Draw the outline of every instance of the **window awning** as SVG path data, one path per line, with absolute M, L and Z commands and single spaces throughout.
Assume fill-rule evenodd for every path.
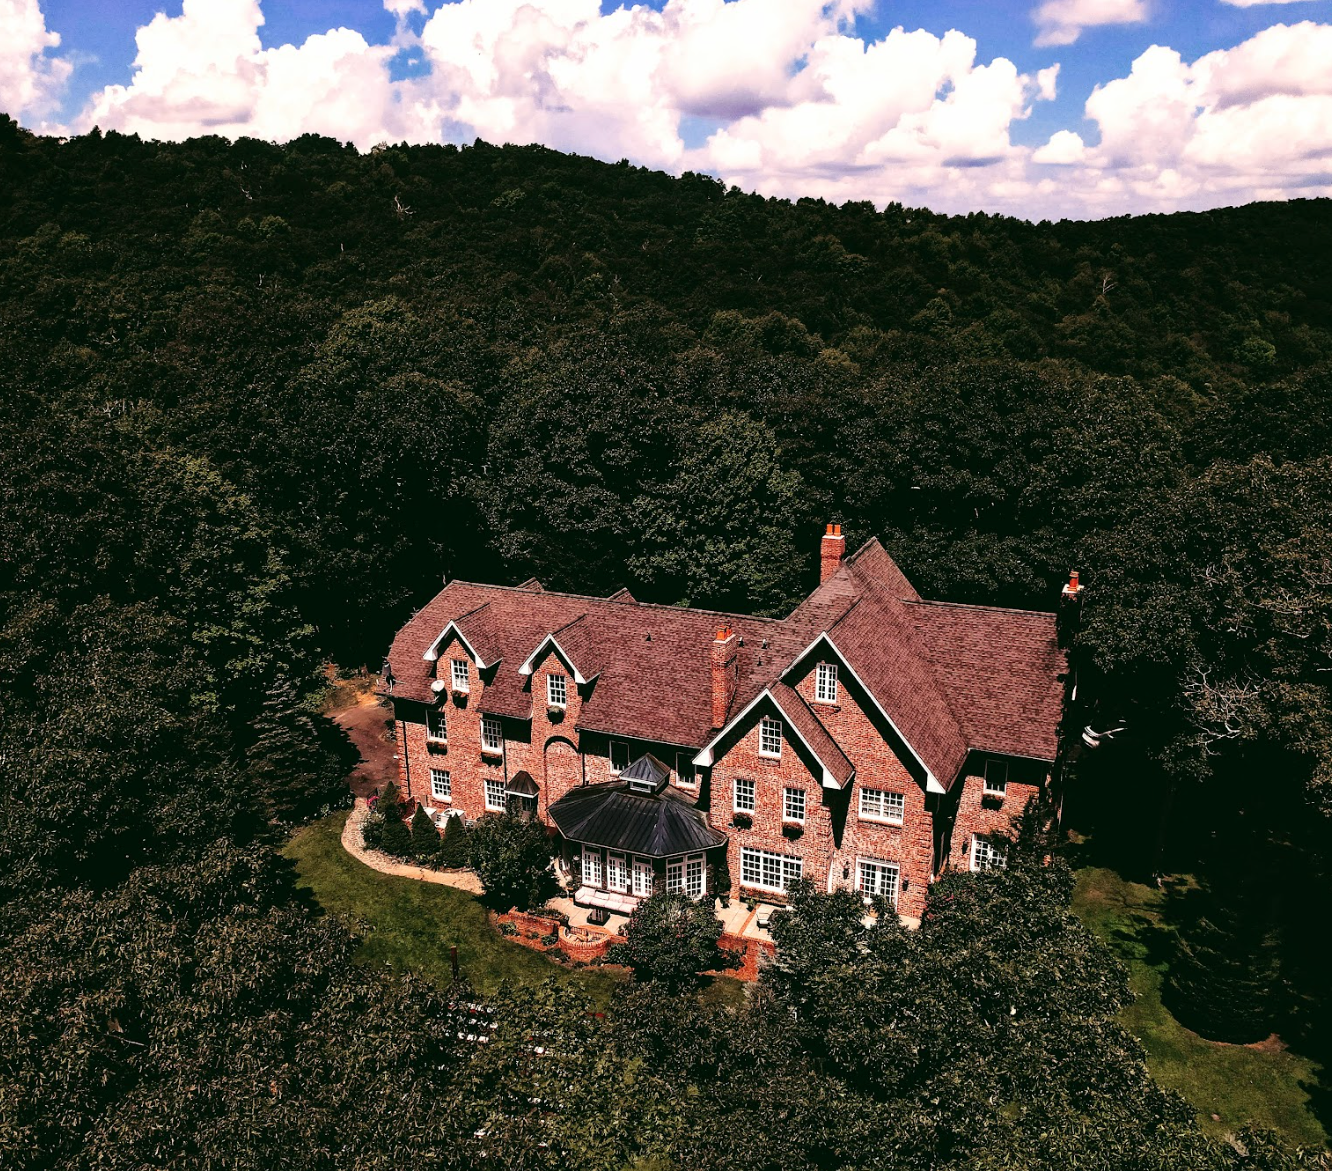
M 538 795 L 538 786 L 530 773 L 525 770 L 520 770 L 508 781 L 507 790 L 509 795 L 528 797 L 534 797 Z

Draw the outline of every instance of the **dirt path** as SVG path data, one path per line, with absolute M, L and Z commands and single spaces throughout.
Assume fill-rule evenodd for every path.
M 368 797 L 389 780 L 397 778 L 396 746 L 392 736 L 391 710 L 381 705 L 371 686 L 351 684 L 340 694 L 329 712 L 330 717 L 346 731 L 361 758 L 349 776 L 349 786 L 358 798 Z

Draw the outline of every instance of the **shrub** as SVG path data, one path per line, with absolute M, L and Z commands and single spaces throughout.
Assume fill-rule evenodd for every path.
M 718 946 L 722 923 L 714 916 L 710 903 L 695 902 L 678 893 L 663 893 L 651 896 L 639 903 L 626 924 L 624 942 L 613 946 L 612 952 L 641 979 L 660 980 L 669 986 L 695 981 L 699 972 L 720 967 L 726 961 Z
M 391 781 L 384 786 L 374 810 L 382 818 L 378 848 L 393 857 L 408 858 L 412 856 L 411 833 L 403 819 L 405 811 L 397 785 Z
M 522 814 L 508 812 L 487 815 L 479 820 L 470 832 L 469 861 L 485 888 L 487 898 L 495 905 L 506 909 L 511 906 L 526 910 L 545 901 L 554 891 L 556 886 L 551 866 L 553 854 L 550 839 L 542 823 Z
M 539 941 L 544 947 L 551 948 L 555 947 L 558 943 L 559 939 L 557 934 L 547 934 L 540 937 Z
M 432 864 L 436 859 L 440 845 L 440 834 L 424 806 L 418 805 L 410 826 L 413 856 L 424 864 Z
M 715 896 L 720 896 L 729 893 L 731 885 L 731 876 L 726 856 L 722 854 L 712 865 L 712 890 Z
M 468 860 L 469 832 L 464 820 L 461 816 L 452 816 L 447 819 L 444 832 L 439 842 L 438 853 L 439 864 L 445 867 L 456 868 L 465 866 Z
M 513 923 L 506 921 L 502 921 L 499 925 L 499 929 L 502 935 L 508 937 L 512 937 L 518 935 L 518 929 Z

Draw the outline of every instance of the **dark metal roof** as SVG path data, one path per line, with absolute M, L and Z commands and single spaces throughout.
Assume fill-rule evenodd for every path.
M 631 788 L 637 791 L 647 790 L 652 793 L 659 793 L 670 779 L 670 769 L 652 754 L 643 754 L 621 771 L 619 779 L 629 783 Z
M 509 781 L 507 787 L 508 794 L 522 796 L 536 796 L 538 792 L 538 786 L 527 770 L 519 770 Z
M 662 858 L 712 849 L 725 843 L 726 835 L 707 826 L 703 815 L 688 798 L 668 788 L 656 794 L 632 792 L 624 780 L 574 788 L 550 806 L 550 815 L 563 836 L 569 840 L 655 858 Z

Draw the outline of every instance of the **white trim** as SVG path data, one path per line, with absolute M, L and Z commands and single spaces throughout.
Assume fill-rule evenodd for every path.
M 533 674 L 535 662 L 549 644 L 553 646 L 561 658 L 572 672 L 576 684 L 582 686 L 588 683 L 589 679 L 583 676 L 571 658 L 560 645 L 553 634 L 548 634 L 522 665 L 518 669 L 519 674 L 525 676 Z
M 695 766 L 709 767 L 714 764 L 714 749 L 721 739 L 735 727 L 765 698 L 769 699 L 782 717 L 784 729 L 790 729 L 816 760 L 822 770 L 821 784 L 824 788 L 839 789 L 844 787 L 838 780 L 801 733 L 770 689 L 764 689 L 702 748 L 694 758 Z M 850 783 L 855 774 L 854 765 L 846 783 Z M 764 755 L 766 760 L 778 758 Z
M 847 670 L 862 692 L 869 697 L 874 706 L 901 740 L 925 772 L 926 776 L 926 791 L 943 794 L 947 791 L 938 780 L 921 756 L 914 748 L 871 690 L 865 685 L 847 659 L 833 641 L 826 631 L 819 634 L 804 651 L 794 657 L 790 665 L 782 674 L 782 678 L 789 674 L 795 665 L 803 661 L 811 654 L 821 641 L 825 642 L 841 663 Z
M 855 857 L 855 866 L 853 874 L 853 889 L 868 899 L 872 897 L 873 892 L 865 893 L 862 883 L 861 865 L 867 865 L 876 869 L 885 869 L 893 872 L 891 896 L 887 896 L 892 906 L 896 911 L 901 891 L 901 862 L 869 856 L 859 856 Z
M 433 662 L 439 658 L 439 652 L 447 641 L 451 633 L 456 635 L 460 642 L 475 661 L 479 670 L 483 670 L 492 665 L 485 663 L 463 634 L 455 621 L 450 621 L 441 633 L 427 649 L 423 655 L 423 660 Z

